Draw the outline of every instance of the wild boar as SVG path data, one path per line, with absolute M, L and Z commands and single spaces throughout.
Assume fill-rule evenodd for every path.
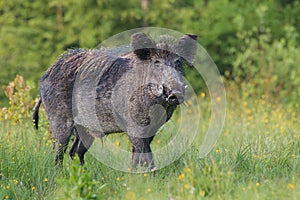
M 56 143 L 57 152 L 55 159 L 55 164 L 61 164 L 71 136 L 75 133 L 75 138 L 72 146 L 68 152 L 72 159 L 76 152 L 80 159 L 80 163 L 84 165 L 84 155 L 92 144 L 95 137 L 101 137 L 111 133 L 126 132 L 132 144 L 132 161 L 133 167 L 140 166 L 155 168 L 153 157 L 150 144 L 159 128 L 170 119 L 176 107 L 184 101 L 185 89 L 183 65 L 192 64 L 196 51 L 196 35 L 185 35 L 177 40 L 170 36 L 162 34 L 157 41 L 152 40 L 149 36 L 141 32 L 131 35 L 131 51 L 119 54 L 112 54 L 112 50 L 99 49 L 91 50 L 74 49 L 61 56 L 55 64 L 50 67 L 39 81 L 40 97 L 34 109 L 33 119 L 37 129 L 38 126 L 38 111 L 42 102 L 50 123 L 50 128 Z

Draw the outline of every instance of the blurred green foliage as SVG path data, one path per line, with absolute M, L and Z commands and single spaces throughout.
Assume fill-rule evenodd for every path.
M 252 90 L 260 87 L 261 93 L 265 88 L 269 94 L 277 95 L 288 101 L 300 97 L 299 84 L 299 71 L 297 67 L 299 53 L 300 9 L 300 1 L 296 0 L 243 1 L 239 0 L 187 0 L 183 1 L 167 0 L 116 0 L 112 1 L 104 0 L 67 0 L 63 1 L 53 0 L 0 0 L 0 85 L 6 85 L 18 74 L 22 75 L 32 89 L 32 95 L 37 95 L 37 88 L 38 80 L 45 70 L 67 49 L 76 47 L 87 48 L 94 48 L 102 41 L 115 34 L 130 29 L 145 26 L 155 26 L 169 28 L 185 33 L 194 33 L 199 35 L 199 42 L 209 53 L 225 77 L 243 87 L 243 83 L 254 82 Z M 4 93 L 0 90 L 0 104 L 8 104 L 4 100 Z M 190 79 L 195 85 L 200 77 L 189 74 L 193 77 Z
M 286 26 L 282 28 L 286 31 L 286 37 L 273 40 L 270 29 L 256 28 L 256 27 L 251 30 L 242 32 L 237 36 L 243 40 L 243 42 L 240 48 L 235 52 L 236 57 L 233 63 L 233 77 L 235 81 L 233 82 L 239 88 L 238 90 L 241 94 L 246 92 L 250 95 L 259 97 L 263 95 L 269 98 L 276 97 L 285 103 L 294 102 L 298 99 L 300 92 L 300 72 L 299 67 L 300 59 L 299 55 L 300 51 L 296 44 L 297 44 L 298 33 L 295 31 L 294 27 Z

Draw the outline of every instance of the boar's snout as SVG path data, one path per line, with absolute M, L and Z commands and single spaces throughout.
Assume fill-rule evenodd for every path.
M 166 101 L 171 105 L 178 105 L 184 102 L 184 94 L 182 92 L 178 91 L 172 91 L 174 90 L 170 91 L 168 96 L 167 97 Z

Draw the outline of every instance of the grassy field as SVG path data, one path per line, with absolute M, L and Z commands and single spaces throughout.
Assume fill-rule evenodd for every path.
M 29 117 L 17 122 L 4 120 L 0 121 L 0 199 L 126 199 L 130 200 L 137 199 L 296 199 L 300 199 L 300 128 L 299 117 L 300 111 L 299 104 L 287 105 L 271 103 L 264 97 L 251 97 L 245 95 L 234 100 L 228 96 L 226 119 L 221 136 L 211 152 L 206 158 L 199 159 L 198 152 L 201 140 L 196 140 L 181 158 L 168 166 L 158 171 L 155 175 L 151 173 L 134 174 L 117 171 L 106 166 L 97 161 L 91 154 L 87 154 L 85 167 L 80 167 L 78 158 L 73 161 L 66 156 L 63 168 L 55 168 L 53 164 L 54 152 L 52 148 L 52 142 L 45 116 L 41 115 L 41 128 L 35 132 Z M 108 136 L 117 146 L 126 143 L 126 135 L 115 135 Z M 203 121 L 209 121 L 209 115 L 205 105 L 209 102 L 202 94 L 202 105 Z M 161 134 L 153 142 L 153 148 L 163 141 L 165 137 Z M 202 123 L 200 132 L 205 130 L 206 124 Z M 168 134 L 168 128 L 163 129 Z

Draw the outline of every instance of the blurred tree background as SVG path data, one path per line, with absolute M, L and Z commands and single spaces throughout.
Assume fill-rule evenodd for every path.
M 95 48 L 100 42 L 113 35 L 123 31 L 144 26 L 157 26 L 176 30 L 183 33 L 196 33 L 199 37 L 199 42 L 208 52 L 217 65 L 225 80 L 227 87 L 235 89 L 237 94 L 247 92 L 251 95 L 266 95 L 283 102 L 293 102 L 300 98 L 300 72 L 299 68 L 300 60 L 299 34 L 300 28 L 300 1 L 294 0 L 270 0 L 266 1 L 254 0 L 250 1 L 236 0 L 187 0 L 183 1 L 167 0 L 130 0 L 126 1 L 120 0 L 66 0 L 62 1 L 56 0 L 0 0 L 0 85 L 7 85 L 18 74 L 24 77 L 26 83 L 33 88 L 32 95 L 37 95 L 38 80 L 46 69 L 65 51 L 70 48 Z M 0 95 L 0 107 L 7 104 L 2 89 Z M 199 77 L 189 73 L 193 83 L 197 84 Z

